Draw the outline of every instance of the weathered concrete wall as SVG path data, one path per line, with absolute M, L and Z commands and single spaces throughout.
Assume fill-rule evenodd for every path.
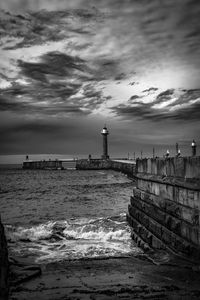
M 27 161 L 23 162 L 23 169 L 60 169 L 64 168 L 62 166 L 62 161 L 56 160 L 50 160 L 48 161 L 44 160 L 42 161 Z
M 8 255 L 7 244 L 4 231 L 4 228 L 0 219 L 0 299 L 4 300 L 8 299 L 8 274 L 9 270 Z
M 79 159 L 81 160 L 77 160 L 76 165 L 76 169 L 81 170 L 91 170 L 106 169 L 110 169 L 111 167 L 111 160 L 93 159 Z
M 137 161 L 137 168 L 136 172 L 138 173 L 142 173 L 155 175 L 166 176 L 176 177 L 187 178 L 200 178 L 200 157 L 173 157 L 164 159 L 163 158 L 139 159 Z
M 134 163 L 130 163 L 125 161 L 123 162 L 111 160 L 94 159 L 90 159 L 86 160 L 87 159 L 81 159 L 83 160 L 78 160 L 76 164 L 76 169 L 83 170 L 90 170 L 109 169 L 117 171 L 119 171 L 132 177 L 134 177 L 133 176 L 135 172 L 135 165 Z
M 199 167 L 200 161 L 200 157 L 184 157 L 185 158 L 149 159 L 137 160 L 136 167 L 136 186 L 133 191 L 128 211 L 127 219 L 132 228 L 132 236 L 135 241 L 145 248 L 157 248 L 168 249 L 194 258 L 195 259 L 200 259 L 200 171 Z
M 112 160 L 114 161 L 111 161 L 111 169 L 114 170 L 119 171 L 123 173 L 129 175 L 127 176 L 133 177 L 135 173 L 135 168 L 136 166 L 134 162 L 132 163 L 131 164 L 128 160 L 127 163 L 125 160 L 124 162 L 116 161 Z

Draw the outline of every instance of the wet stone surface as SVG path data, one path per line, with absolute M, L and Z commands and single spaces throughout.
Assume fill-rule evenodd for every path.
M 79 260 L 60 262 L 42 265 L 42 274 L 29 280 L 12 286 L 11 291 L 10 300 L 16 300 L 35 299 L 39 300 L 84 299 L 155 299 L 200 299 L 200 289 L 199 284 L 200 276 L 200 272 L 194 270 L 190 264 L 180 260 L 175 260 L 163 261 L 159 260 L 152 262 L 148 260 L 144 257 L 133 257 Z

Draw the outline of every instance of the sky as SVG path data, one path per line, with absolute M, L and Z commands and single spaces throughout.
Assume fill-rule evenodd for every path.
M 182 155 L 191 155 L 191 142 L 195 138 L 199 154 L 200 120 L 200 4 L 199 0 L 28 0 L 1 0 L 0 9 L 0 163 L 19 162 L 27 155 L 34 157 L 47 158 L 51 155 L 62 157 L 86 157 L 90 154 L 98 158 L 102 153 L 102 143 L 101 130 L 105 123 L 110 133 L 108 137 L 109 153 L 111 157 L 141 156 L 141 150 L 144 157 L 152 156 L 153 147 L 157 156 L 162 156 L 168 148 L 172 157 L 175 153 L 175 143 L 179 144 Z

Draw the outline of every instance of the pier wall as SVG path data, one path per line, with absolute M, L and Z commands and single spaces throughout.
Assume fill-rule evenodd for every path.
M 135 164 L 128 161 L 111 160 L 93 159 L 81 159 L 76 162 L 76 169 L 81 170 L 103 170 L 101 169 L 108 170 L 112 170 L 119 171 L 131 177 L 133 177 L 133 176 L 135 172 Z
M 63 168 L 62 163 L 62 161 L 56 160 L 43 160 L 41 161 L 27 161 L 23 162 L 23 169 L 61 169 Z
M 136 181 L 136 186 L 133 191 L 128 209 L 127 219 L 132 229 L 132 237 L 139 245 L 145 249 L 157 248 L 160 249 L 166 249 L 196 259 L 200 259 L 200 157 L 184 157 L 176 158 L 138 159 L 136 163 L 135 175 Z
M 4 228 L 0 219 L 0 299 L 5 300 L 9 299 L 8 298 L 8 285 L 9 287 L 8 280 L 9 267 L 8 256 L 8 252 L 6 239 L 4 231 Z
M 94 170 L 107 169 L 107 170 L 111 168 L 111 160 L 93 159 L 79 159 L 81 160 L 77 160 L 76 165 L 76 169 L 81 170 Z

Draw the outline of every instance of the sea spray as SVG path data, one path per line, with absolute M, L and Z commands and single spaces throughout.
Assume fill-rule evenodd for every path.
M 62 260 L 98 257 L 129 255 L 138 253 L 140 250 L 134 246 L 133 242 L 130 237 L 130 229 L 126 223 L 125 218 L 125 214 L 113 217 L 86 219 L 88 218 L 77 218 L 41 224 L 27 228 L 14 226 L 8 226 L 7 229 L 8 238 L 10 242 L 10 247 L 13 254 L 19 254 L 25 257 L 34 257 L 36 262 L 50 262 Z

